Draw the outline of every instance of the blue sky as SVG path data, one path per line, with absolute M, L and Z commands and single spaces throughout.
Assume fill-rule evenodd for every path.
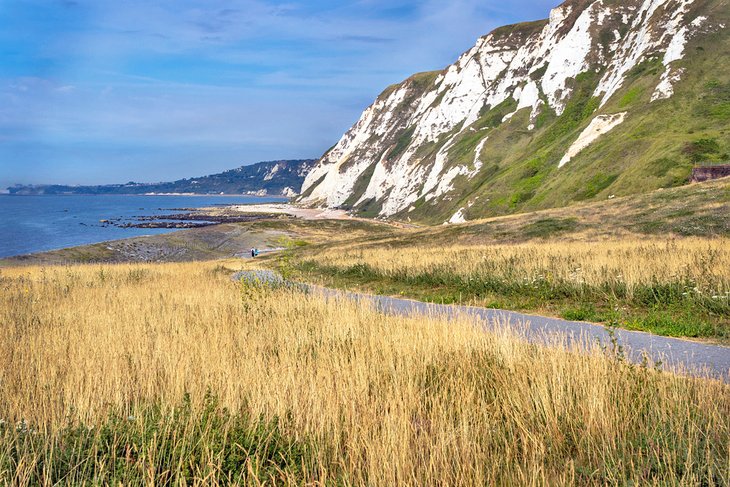
M 150 182 L 207 174 L 263 160 L 318 157 L 331 146 L 385 87 L 414 73 L 443 68 L 472 46 L 478 37 L 502 24 L 545 18 L 558 0 L 453 0 L 266 1 L 260 0 L 0 0 L 0 151 L 0 189 L 15 183 L 91 184 L 133 181 Z

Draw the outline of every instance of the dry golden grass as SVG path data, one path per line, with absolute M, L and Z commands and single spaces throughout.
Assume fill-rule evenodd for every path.
M 557 315 L 567 319 L 600 322 L 671 336 L 705 338 L 725 342 L 730 341 L 730 240 L 721 238 L 651 239 L 634 239 L 581 241 L 534 241 L 520 244 L 434 245 L 426 239 L 346 245 L 336 244 L 306 249 L 279 259 L 279 267 L 284 273 L 288 267 L 299 273 L 299 277 L 335 287 L 363 287 L 372 292 L 405 295 L 426 301 L 453 302 Z
M 451 485 L 638 484 L 726 485 L 730 480 L 730 388 L 715 381 L 685 378 L 627 364 L 590 345 L 579 351 L 530 345 L 505 326 L 487 334 L 467 320 L 448 323 L 436 317 L 388 317 L 348 301 L 333 301 L 295 291 L 253 288 L 231 282 L 229 272 L 210 264 L 182 264 L 9 269 L 0 272 L 0 418 L 0 480 L 9 483 L 179 483 L 214 484 L 226 482 L 367 485 Z M 304 448 L 305 454 L 277 460 L 275 468 L 267 470 L 263 446 L 243 456 L 228 418 L 214 424 L 205 414 L 204 396 L 214 395 L 231 412 L 277 421 L 277 434 Z M 179 431 L 168 425 L 188 395 L 202 427 L 190 419 Z M 143 441 L 132 448 L 120 431 L 131 421 Z M 68 440 L 68 423 L 96 426 Z M 263 444 L 274 444 L 273 435 L 247 436 Z M 152 404 L 163 412 L 156 416 L 145 413 Z M 232 464 L 241 469 L 240 477 L 225 469 Z M 125 419 L 115 423 L 108 420 L 116 411 Z M 107 458 L 110 443 L 120 458 Z M 210 443 L 217 427 L 226 433 Z
M 459 275 L 487 274 L 506 280 L 526 280 L 543 279 L 598 286 L 613 282 L 622 282 L 630 294 L 637 285 L 649 285 L 674 282 L 684 280 L 695 283 L 699 291 L 715 295 L 724 295 L 730 291 L 730 239 L 680 239 L 609 240 L 586 242 L 532 242 L 520 244 L 502 244 L 474 246 L 453 245 L 445 246 L 416 245 L 405 247 L 335 247 L 319 251 L 316 256 L 317 263 L 343 268 L 364 263 L 384 274 L 414 276 L 438 269 L 447 273 Z

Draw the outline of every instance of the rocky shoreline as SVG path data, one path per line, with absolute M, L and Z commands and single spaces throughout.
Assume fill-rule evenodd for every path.
M 272 217 L 271 215 L 263 214 L 229 214 L 222 212 L 216 212 L 200 211 L 188 209 L 176 209 L 179 210 L 191 210 L 184 213 L 178 213 L 159 215 L 145 215 L 135 216 L 133 221 L 126 221 L 120 218 L 113 218 L 100 220 L 100 227 L 112 226 L 120 228 L 177 229 L 185 229 L 198 228 L 227 223 L 241 223 L 252 222 Z

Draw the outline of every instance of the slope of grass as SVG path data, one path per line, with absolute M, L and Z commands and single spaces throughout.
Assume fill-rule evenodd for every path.
M 298 273 L 299 278 L 341 288 L 357 288 L 382 294 L 403 295 L 434 302 L 455 302 L 556 315 L 567 319 L 593 321 L 672 336 L 708 338 L 725 342 L 730 339 L 730 311 L 727 294 L 730 289 L 730 241 L 730 179 L 562 208 L 482 220 L 465 224 L 403 230 L 386 236 L 328 242 L 289 254 L 284 261 L 270 260 L 267 264 Z
M 712 338 L 730 342 L 730 239 L 710 240 L 639 241 L 574 243 L 536 243 L 480 246 L 432 246 L 425 242 L 417 246 L 392 249 L 386 246 L 347 246 L 313 252 L 303 251 L 295 262 L 300 279 L 317 281 L 335 287 L 363 287 L 381 294 L 402 294 L 428 301 L 473 304 L 505 309 L 533 311 L 561 316 L 568 319 L 594 321 L 671 336 Z
M 229 270 L 210 263 L 4 269 L 0 275 L 0 320 L 6 327 L 0 338 L 0 482 L 14 485 L 63 484 L 213 484 L 239 482 L 244 484 L 391 485 L 626 485 L 630 484 L 721 485 L 729 482 L 730 392 L 727 385 L 704 379 L 692 379 L 625 363 L 620 356 L 588 344 L 568 347 L 557 339 L 552 347 L 531 345 L 502 325 L 490 333 L 466 319 L 446 323 L 437 317 L 410 318 L 385 316 L 351 301 L 325 299 L 296 291 L 231 283 Z
M 565 207 L 473 221 L 463 225 L 432 227 L 402 238 L 403 242 L 415 242 L 427 239 L 432 242 L 488 243 L 493 242 L 524 242 L 537 236 L 543 238 L 598 239 L 646 236 L 675 237 L 692 236 L 713 238 L 718 237 L 730 237 L 730 178 L 655 191 L 649 193 L 609 199 L 601 201 L 580 203 Z M 545 227 L 539 235 L 534 234 L 535 226 Z M 543 220 L 554 221 L 554 228 L 550 228 Z

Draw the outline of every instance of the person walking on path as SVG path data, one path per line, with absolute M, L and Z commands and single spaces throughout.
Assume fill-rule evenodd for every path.
M 251 257 L 253 258 L 255 257 L 257 252 L 256 253 L 256 249 L 252 247 L 251 250 Z

